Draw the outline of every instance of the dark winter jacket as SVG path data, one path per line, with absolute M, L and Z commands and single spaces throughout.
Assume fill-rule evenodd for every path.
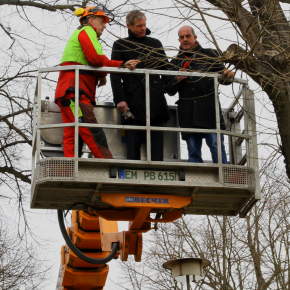
M 193 128 L 216 129 L 215 97 L 214 90 L 214 78 L 190 76 L 177 83 L 176 77 L 168 77 L 165 86 L 165 91 L 171 95 L 175 95 L 178 91 L 179 95 L 179 99 L 176 103 L 178 106 L 179 123 L 181 128 Z M 170 70 L 178 70 L 185 67 L 190 71 L 196 72 L 221 73 L 224 69 L 224 65 L 212 59 L 220 56 L 216 50 L 208 49 L 203 49 L 199 44 L 194 51 L 184 53 L 184 51 L 180 51 L 178 55 L 169 63 L 173 65 Z M 221 129 L 225 129 L 224 118 L 221 115 Z M 183 138 L 189 133 L 182 133 L 182 139 Z M 230 82 L 226 82 L 222 84 L 230 84 Z
M 113 45 L 111 59 L 127 61 L 131 59 L 138 59 L 141 61 L 136 68 L 141 68 L 163 70 L 167 69 L 168 61 L 162 45 L 160 41 L 156 39 L 146 36 L 150 34 L 150 30 L 147 29 L 145 38 L 136 38 L 133 33 L 129 30 L 129 37 L 115 41 Z M 135 121 L 146 121 L 145 86 L 145 74 L 119 74 L 111 74 L 111 82 L 114 100 L 116 105 L 120 102 L 125 101 L 130 109 L 135 118 Z M 150 75 L 150 118 L 154 121 L 162 121 L 166 122 L 170 119 L 169 112 L 163 89 L 165 78 L 158 75 Z M 131 119 L 123 120 L 122 121 L 123 125 Z

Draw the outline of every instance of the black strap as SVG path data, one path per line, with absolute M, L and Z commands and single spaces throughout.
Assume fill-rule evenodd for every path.
M 90 75 L 94 77 L 95 77 L 95 73 L 90 71 L 82 70 L 80 70 L 79 73 L 85 75 Z

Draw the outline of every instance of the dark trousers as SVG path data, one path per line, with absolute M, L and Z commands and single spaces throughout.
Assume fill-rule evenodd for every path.
M 142 134 L 144 134 L 144 131 L 134 130 L 126 130 L 127 148 L 127 159 L 130 160 L 140 160 L 140 155 L 142 138 Z M 151 131 L 151 160 L 154 161 L 163 161 L 163 151 L 164 141 L 163 132 L 157 131 Z M 151 121 L 151 126 L 162 127 L 164 126 L 164 121 Z M 131 120 L 130 125 L 139 126 L 146 126 L 145 122 L 132 121 Z
M 188 153 L 189 157 L 188 161 L 191 162 L 199 163 L 203 163 L 201 148 L 202 146 L 202 139 L 205 138 L 207 144 L 211 152 L 213 163 L 218 163 L 218 153 L 217 138 L 217 134 L 192 133 L 186 136 L 186 140 L 188 148 Z M 223 164 L 227 164 L 227 157 L 224 144 L 224 137 L 222 133 L 221 136 L 221 144 L 222 162 Z

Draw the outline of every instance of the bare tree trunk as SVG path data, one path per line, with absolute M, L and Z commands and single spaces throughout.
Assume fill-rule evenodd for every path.
M 288 178 L 290 180 L 290 94 L 288 88 L 290 82 L 284 82 L 284 90 L 281 92 L 277 92 L 277 89 L 266 85 L 264 88 L 265 92 L 267 93 L 273 104 L 278 124 L 279 132 L 281 140 L 281 145 L 280 149 L 284 157 L 284 161 Z

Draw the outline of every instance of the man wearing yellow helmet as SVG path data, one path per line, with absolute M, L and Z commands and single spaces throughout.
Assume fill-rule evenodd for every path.
M 126 62 L 110 60 L 103 54 L 101 44 L 98 39 L 102 35 L 107 23 L 113 19 L 114 15 L 102 5 L 94 7 L 80 8 L 75 11 L 75 15 L 80 17 L 81 26 L 77 28 L 70 38 L 65 48 L 61 62 L 61 66 L 76 65 L 88 65 L 98 67 L 106 66 L 109 67 L 122 67 L 134 69 L 139 60 L 130 60 Z M 95 72 L 80 70 L 79 81 L 79 104 L 80 110 L 79 112 L 80 122 L 91 123 L 97 123 L 92 106 L 95 102 L 95 94 L 96 86 L 102 86 L 106 84 L 106 73 Z M 55 101 L 61 109 L 62 118 L 64 123 L 71 123 L 76 121 L 74 116 L 75 94 L 75 71 L 60 71 L 59 78 L 55 94 Z M 101 128 L 89 128 L 79 127 L 79 133 L 81 138 L 89 147 L 93 155 L 97 158 L 113 158 L 108 146 L 106 136 Z M 74 127 L 66 127 L 64 130 L 64 136 L 63 141 L 65 157 L 74 157 Z

